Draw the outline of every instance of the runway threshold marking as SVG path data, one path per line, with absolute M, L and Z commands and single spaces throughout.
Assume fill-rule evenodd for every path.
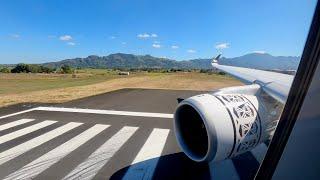
M 85 180 L 89 179 L 92 179 L 96 174 L 109 160 L 136 131 L 139 127 L 135 127 L 125 126 L 113 136 L 102 145 L 94 152 L 84 161 L 80 164 L 72 171 L 65 177 L 63 178 L 64 180 L 79 179 L 79 177 L 82 177 L 80 178 Z
M 158 162 L 159 158 L 160 157 L 169 133 L 171 131 L 168 129 L 162 129 L 154 128 L 143 146 L 137 155 L 126 173 L 123 178 L 127 180 L 132 179 L 152 179 L 153 174 Z
M 22 154 L 51 140 L 54 138 L 59 136 L 83 124 L 84 123 L 82 123 L 71 122 L 67 124 L 57 128 L 53 130 L 39 136 L 35 138 L 18 145 L 12 148 L 7 150 L 0 153 L 0 165 Z
M 8 134 L 4 135 L 0 137 L 0 144 L 2 144 L 13 139 L 17 138 L 32 132 L 48 126 L 57 122 L 57 121 L 46 120 L 28 127 L 18 130 Z
M 38 108 L 33 108 L 29 109 L 26 110 L 22 111 L 21 111 L 14 113 L 2 116 L 0 116 L 0 119 L 2 119 L 14 116 L 25 113 L 33 111 L 37 109 Z
M 47 169 L 48 168 L 60 160 L 79 147 L 91 139 L 104 130 L 110 126 L 108 125 L 104 125 L 98 124 L 90 128 L 73 138 L 52 150 L 45 154 L 11 174 L 4 178 L 7 179 L 31 179 Z
M 0 126 L 0 131 L 2 131 L 16 126 L 30 122 L 36 120 L 34 119 L 21 119 L 19 120 L 5 124 Z

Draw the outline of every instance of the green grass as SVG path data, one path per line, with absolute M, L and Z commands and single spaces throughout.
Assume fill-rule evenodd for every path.
M 76 77 L 74 77 L 70 74 L 0 74 L 0 95 L 7 94 L 12 94 L 23 93 L 33 91 L 52 89 L 59 88 L 78 86 L 93 84 L 105 81 L 116 78 L 120 78 L 115 71 L 99 70 L 94 70 L 89 69 L 85 70 L 82 70 L 76 73 Z

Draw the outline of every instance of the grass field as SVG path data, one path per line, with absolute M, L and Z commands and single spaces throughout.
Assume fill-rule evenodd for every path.
M 28 74 L 24 73 L 20 74 L 0 74 L 0 95 L 11 94 L 24 93 L 34 91 L 53 89 L 69 87 L 80 86 L 92 84 L 101 82 L 116 78 L 120 78 L 119 77 L 116 72 L 112 71 L 102 70 L 97 70 L 91 69 L 93 70 L 84 70 L 78 71 L 74 77 L 72 77 L 72 74 L 34 74 L 30 73 Z
M 131 73 L 130 76 L 121 76 L 115 71 L 89 69 L 85 70 L 78 70 L 75 75 L 67 74 L 0 74 L 0 107 L 20 103 L 34 102 L 49 103 L 58 103 L 90 96 L 115 90 L 125 88 L 138 88 L 161 89 L 197 90 L 211 90 L 236 85 L 241 85 L 240 82 L 228 76 L 222 75 L 193 72 L 163 73 L 149 73 L 145 72 Z

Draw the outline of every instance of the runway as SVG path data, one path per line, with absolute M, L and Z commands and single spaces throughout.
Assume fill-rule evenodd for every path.
M 23 108 L 6 108 L 7 114 L 1 113 L 0 120 L 0 179 L 115 179 L 236 179 L 245 179 L 253 177 L 263 157 L 261 155 L 267 150 L 265 145 L 260 146 L 252 151 L 239 156 L 231 160 L 208 164 L 204 163 L 200 164 L 189 160 L 181 151 L 176 142 L 173 130 L 173 113 L 177 104 L 176 98 L 180 97 L 184 98 L 204 92 L 192 91 L 162 90 L 130 89 L 124 89 L 116 91 L 64 103 L 47 106 L 34 104 Z

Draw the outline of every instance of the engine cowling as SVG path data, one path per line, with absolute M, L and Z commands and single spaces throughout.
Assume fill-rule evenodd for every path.
M 191 159 L 198 162 L 207 161 L 218 161 L 236 156 L 252 149 L 261 143 L 270 138 L 274 130 L 277 123 L 277 118 L 273 117 L 276 115 L 270 115 L 270 111 L 260 99 L 256 95 L 234 94 L 201 94 L 184 100 L 179 104 L 174 115 L 174 127 L 177 140 L 179 145 L 186 155 Z

